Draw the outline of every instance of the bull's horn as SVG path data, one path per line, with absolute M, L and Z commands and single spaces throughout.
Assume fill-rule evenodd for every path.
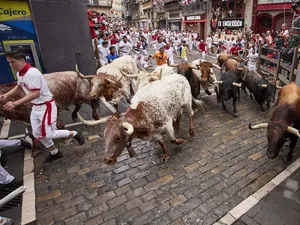
M 127 122 L 123 122 L 122 127 L 123 125 L 123 129 L 126 135 L 130 136 L 133 132 L 134 130 L 133 126 L 129 123 Z
M 233 82 L 232 85 L 237 87 L 241 87 L 243 85 L 238 83 Z
M 214 84 L 223 84 L 223 81 L 216 81 L 214 82 L 212 83 Z
M 297 136 L 300 137 L 300 134 L 298 130 L 292 127 L 288 126 L 287 127 L 287 132 L 288 132 Z
M 170 64 L 169 62 L 169 58 L 167 61 L 167 65 L 170 67 L 176 67 L 177 69 L 178 65 L 179 64 Z
M 265 88 L 267 88 L 267 84 L 261 84 L 260 87 Z
M 212 66 L 216 68 L 221 70 L 221 67 L 214 63 L 212 63 Z
M 138 74 L 127 74 L 123 71 L 122 67 L 120 70 L 119 68 L 120 73 L 124 76 L 128 78 L 137 78 L 138 76 Z
M 280 86 L 276 86 L 277 89 L 282 89 L 282 87 Z
M 250 122 L 249 124 L 249 129 L 251 130 L 262 129 L 266 129 L 268 127 L 268 123 L 263 123 L 252 126 Z
M 144 68 L 140 67 L 139 63 L 137 63 L 137 65 L 138 69 L 143 70 L 141 71 L 147 72 Z
M 76 63 L 75 68 L 76 72 L 78 76 L 82 79 L 93 79 L 94 76 L 93 75 L 85 76 L 81 73 L 80 72 L 78 68 L 78 66 Z
M 101 118 L 100 120 L 92 121 L 88 121 L 82 118 L 79 112 L 78 111 L 77 115 L 80 121 L 84 124 L 89 126 L 93 126 L 101 124 L 106 122 L 108 118 L 108 117 Z
M 155 81 L 160 79 L 156 76 L 151 75 L 150 78 L 151 81 Z

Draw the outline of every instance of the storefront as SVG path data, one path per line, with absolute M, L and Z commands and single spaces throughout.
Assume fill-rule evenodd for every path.
M 76 63 L 82 72 L 88 74 L 94 74 L 96 69 L 88 24 L 87 9 L 87 5 L 80 0 L 75 0 L 68 4 L 62 3 L 58 1 L 52 2 L 40 0 L 19 0 L 15 1 L 11 0 L 1 0 L 0 17 L 0 84 L 6 84 L 16 81 L 16 77 L 6 60 L 5 55 L 5 51 L 20 49 L 25 53 L 28 62 L 39 69 L 43 72 L 47 72 L 73 70 Z
M 202 18 L 204 17 L 200 15 L 191 15 L 189 16 L 185 16 L 183 21 L 185 29 L 185 31 L 189 32 L 190 31 L 194 33 L 200 33 L 201 40 L 202 38 L 203 40 L 206 35 L 205 33 L 206 29 L 205 28 L 207 24 L 207 22 L 206 18 Z
M 256 4 L 253 15 L 252 26 L 255 33 L 260 33 L 260 34 L 269 30 L 277 30 L 281 29 L 283 23 L 286 23 L 289 30 L 291 27 L 293 18 L 293 14 L 291 10 L 292 6 L 292 5 L 291 1 L 285 0 L 281 1 L 284 3 L 275 3 L 274 4 L 272 0 L 254 0 Z
M 181 26 L 182 22 L 181 15 L 180 11 L 169 11 L 169 14 L 167 22 L 167 27 L 172 31 L 179 31 L 181 30 Z

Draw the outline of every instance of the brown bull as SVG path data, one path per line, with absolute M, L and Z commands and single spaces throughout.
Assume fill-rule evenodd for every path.
M 251 130 L 260 129 L 267 129 L 268 147 L 267 152 L 267 156 L 272 159 L 278 157 L 280 150 L 287 139 L 290 139 L 290 150 L 286 158 L 287 162 L 288 161 L 292 160 L 292 155 L 294 150 L 296 146 L 297 141 L 300 136 L 299 132 L 300 126 L 300 87 L 293 82 L 285 86 L 280 90 L 277 105 L 274 110 L 271 117 L 270 121 L 267 123 L 263 123 L 253 126 L 249 123 L 249 127 Z

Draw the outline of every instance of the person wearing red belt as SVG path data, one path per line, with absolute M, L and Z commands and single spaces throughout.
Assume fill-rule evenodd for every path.
M 30 118 L 33 135 L 39 141 L 50 151 L 48 156 L 45 158 L 44 163 L 49 163 L 55 160 L 63 157 L 62 153 L 56 148 L 52 139 L 65 138 L 70 138 L 72 137 L 78 141 L 79 145 L 84 145 L 84 140 L 82 134 L 76 131 L 62 130 L 57 130 L 56 124 L 57 116 L 57 108 L 46 82 L 43 76 L 39 70 L 26 63 L 26 56 L 20 49 L 6 53 L 6 58 L 9 64 L 17 73 L 18 83 L 12 90 L 0 96 L 0 100 L 2 101 L 6 99 L 22 88 L 26 94 L 23 98 L 13 102 L 9 100 L 4 106 L 4 110 L 11 111 L 20 105 L 30 101 L 33 104 Z

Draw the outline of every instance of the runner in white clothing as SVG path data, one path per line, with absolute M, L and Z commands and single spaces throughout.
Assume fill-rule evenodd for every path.
M 129 51 L 130 52 L 132 48 L 131 44 L 127 41 L 127 37 L 125 36 L 123 36 L 123 38 L 121 42 L 119 44 L 119 54 L 120 56 L 124 56 L 129 55 Z
M 4 110 L 8 111 L 17 110 L 18 106 L 27 102 L 33 103 L 33 105 L 30 117 L 31 125 L 34 137 L 42 143 L 50 152 L 47 158 L 45 158 L 44 163 L 49 163 L 55 160 L 63 157 L 62 153 L 56 148 L 52 139 L 63 138 L 70 138 L 72 137 L 77 140 L 80 145 L 84 144 L 84 140 L 81 133 L 76 131 L 62 130 L 57 130 L 56 124 L 57 116 L 57 108 L 46 82 L 43 76 L 39 70 L 26 63 L 26 56 L 21 50 L 11 51 L 6 53 L 6 58 L 11 67 L 17 72 L 18 84 L 10 91 L 0 96 L 0 100 L 4 101 L 22 88 L 26 95 L 22 98 L 13 102 L 9 101 L 3 106 Z

